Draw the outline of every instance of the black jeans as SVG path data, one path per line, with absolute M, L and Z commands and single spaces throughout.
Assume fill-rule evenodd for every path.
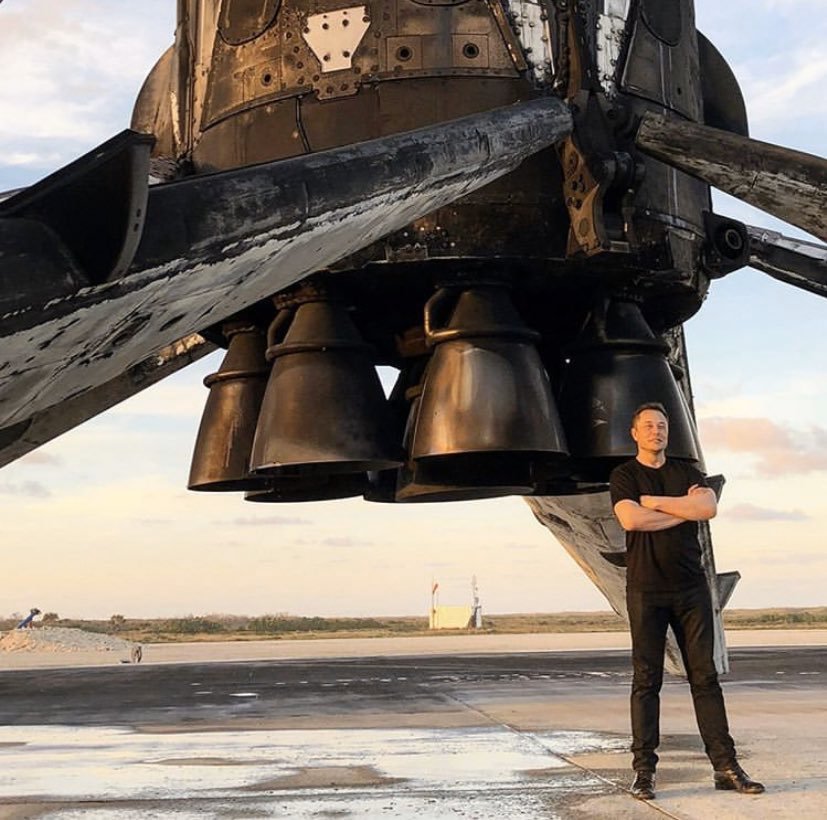
M 631 697 L 633 769 L 654 771 L 658 760 L 655 751 L 659 744 L 660 689 L 662 685 L 666 634 L 668 626 L 672 626 L 687 671 L 697 723 L 707 754 L 715 769 L 724 769 L 736 762 L 734 743 L 730 735 L 723 697 L 714 661 L 714 631 L 712 607 L 708 586 L 704 583 L 687 590 L 655 592 L 627 588 L 627 604 L 632 640 L 633 678 Z

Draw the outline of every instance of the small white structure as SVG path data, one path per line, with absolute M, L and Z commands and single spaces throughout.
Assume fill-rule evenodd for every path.
M 433 630 L 440 629 L 478 629 L 482 627 L 481 607 L 479 597 L 476 576 L 472 580 L 472 592 L 473 604 L 469 606 L 439 606 L 437 592 L 439 588 L 439 582 L 432 582 L 431 595 L 431 604 L 429 616 L 429 628 Z
M 429 622 L 429 629 L 464 629 L 473 626 L 472 620 L 474 612 L 472 606 L 438 606 L 431 607 Z

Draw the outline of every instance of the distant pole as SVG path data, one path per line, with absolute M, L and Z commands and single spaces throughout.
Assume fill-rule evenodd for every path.
M 437 594 L 439 586 L 439 583 L 432 578 L 431 585 L 431 608 L 429 622 L 430 629 L 436 628 Z
M 475 573 L 472 577 L 472 597 L 473 601 L 472 620 L 473 628 L 478 629 L 482 628 L 481 609 L 477 580 Z

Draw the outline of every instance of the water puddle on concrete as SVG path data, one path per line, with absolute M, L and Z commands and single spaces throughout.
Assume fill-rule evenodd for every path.
M 311 730 L 228 731 L 154 734 L 122 728 L 50 726 L 0 727 L 0 816 L 46 817 L 67 820 L 82 817 L 163 817 L 420 818 L 555 818 L 558 808 L 577 795 L 596 794 L 608 789 L 603 782 L 568 764 L 560 755 L 624 748 L 618 739 L 585 732 L 520 734 L 501 727 L 462 729 Z M 4 812 L 15 804 L 39 805 L 37 815 Z

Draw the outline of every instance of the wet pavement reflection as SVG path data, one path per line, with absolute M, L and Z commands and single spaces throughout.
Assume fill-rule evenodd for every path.
M 662 694 L 671 735 L 665 736 L 657 806 L 629 797 L 628 653 L 539 653 L 516 655 L 375 658 L 0 670 L 0 820 L 53 820 L 139 818 L 304 818 L 535 820 L 638 820 L 656 814 L 690 819 L 827 817 L 823 720 L 823 677 L 827 672 L 827 647 L 772 651 L 740 650 L 724 688 L 739 730 L 740 747 L 751 769 L 772 785 L 760 802 L 728 801 L 710 787 L 709 767 L 698 738 L 685 681 L 667 681 Z M 796 761 L 795 779 L 773 771 L 768 755 Z
M 565 803 L 573 793 L 593 795 L 611 789 L 604 781 L 571 765 L 562 755 L 624 748 L 622 741 L 587 732 L 519 733 L 502 727 L 454 729 L 282 730 L 155 733 L 114 727 L 31 726 L 0 727 L 0 798 L 31 804 L 51 804 L 44 817 L 60 818 L 120 816 L 187 817 L 267 816 L 274 817 L 407 817 L 554 818 L 556 803 Z

